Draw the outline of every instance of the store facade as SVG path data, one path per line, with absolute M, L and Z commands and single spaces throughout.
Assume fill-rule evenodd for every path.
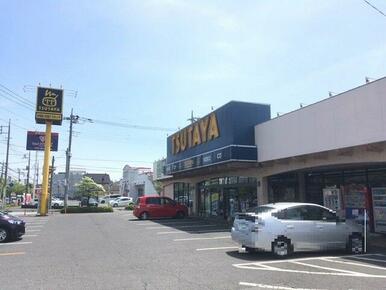
M 260 203 L 287 201 L 311 202 L 323 205 L 335 210 L 343 217 L 363 223 L 365 210 L 373 231 L 386 233 L 386 96 L 386 77 L 353 89 L 322 101 L 260 124 L 255 127 L 256 144 L 259 152 L 257 176 L 264 188 L 258 197 Z
M 231 102 L 169 137 L 165 174 L 171 176 L 164 182 L 165 194 L 188 205 L 193 215 L 225 218 L 230 221 L 236 211 L 246 211 L 253 206 L 272 202 L 289 201 L 310 202 L 324 205 L 335 210 L 343 217 L 363 221 L 365 209 L 373 231 L 386 233 L 386 78 L 382 78 L 313 104 L 272 119 L 270 117 L 269 105 Z M 206 136 L 201 136 L 201 127 Z
M 255 170 L 257 163 L 257 152 L 255 144 L 254 129 L 255 125 L 270 119 L 270 105 L 231 101 L 192 124 L 170 136 L 167 141 L 167 157 L 165 169 L 165 175 L 172 177 L 164 181 L 165 188 L 164 193 L 189 207 L 191 214 L 200 216 L 213 217 L 230 220 L 236 212 L 250 208 L 257 205 L 256 181 Z

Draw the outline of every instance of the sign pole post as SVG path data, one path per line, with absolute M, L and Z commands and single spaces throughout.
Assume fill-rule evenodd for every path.
M 50 155 L 51 143 L 51 130 L 52 124 L 51 120 L 46 122 L 45 142 L 44 159 L 43 174 L 42 193 L 41 198 L 40 215 L 42 216 L 47 215 L 48 190 L 49 168 Z

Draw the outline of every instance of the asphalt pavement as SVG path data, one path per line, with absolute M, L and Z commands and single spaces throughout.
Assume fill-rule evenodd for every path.
M 232 242 L 228 228 L 221 224 L 192 218 L 178 220 L 172 219 L 149 221 L 141 221 L 134 218 L 130 212 L 118 210 L 113 213 L 83 214 L 74 214 L 64 215 L 57 213 L 44 217 L 26 216 L 27 228 L 25 237 L 19 241 L 0 245 L 0 262 L 3 268 L 0 273 L 1 289 L 251 289 L 386 289 L 386 257 L 383 253 L 374 251 L 365 255 L 348 255 L 343 252 L 296 254 L 289 258 L 280 260 L 267 253 L 240 253 L 236 244 Z

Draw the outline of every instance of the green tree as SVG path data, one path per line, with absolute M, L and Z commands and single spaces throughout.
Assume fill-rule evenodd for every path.
M 26 189 L 26 186 L 23 184 L 17 181 L 13 181 L 12 184 L 12 186 L 11 187 L 9 183 L 7 189 L 7 194 L 9 197 L 11 193 L 16 193 L 17 195 L 25 193 Z
M 83 177 L 79 184 L 76 185 L 76 187 L 75 196 L 81 198 L 87 198 L 87 207 L 89 204 L 89 199 L 92 197 L 98 198 L 98 196 L 104 193 L 105 189 L 100 185 L 94 182 L 94 180 L 89 177 Z
M 160 195 L 163 189 L 163 186 L 161 182 L 156 180 L 157 181 L 153 181 L 154 189 L 155 187 L 156 192 Z

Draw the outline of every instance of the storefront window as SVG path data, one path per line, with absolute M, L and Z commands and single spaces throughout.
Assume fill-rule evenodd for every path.
M 234 218 L 236 212 L 247 211 L 251 208 L 257 206 L 256 178 L 244 177 L 241 178 L 237 177 L 224 177 L 212 179 L 209 186 L 207 181 L 204 181 L 198 184 L 199 194 L 199 214 L 203 216 L 218 216 L 229 220 Z M 253 183 L 249 183 L 250 180 Z M 242 183 L 239 182 L 241 179 Z

